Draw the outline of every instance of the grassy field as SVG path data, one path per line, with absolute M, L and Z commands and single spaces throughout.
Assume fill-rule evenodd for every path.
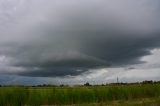
M 98 86 L 84 87 L 86 86 L 80 87 L 0 87 L 0 106 L 24 106 L 22 105 L 28 106 L 53 105 L 80 106 L 107 106 L 105 105 L 112 106 L 159 106 L 160 104 L 160 84 L 147 84 L 143 85 L 129 85 L 109 86 Z

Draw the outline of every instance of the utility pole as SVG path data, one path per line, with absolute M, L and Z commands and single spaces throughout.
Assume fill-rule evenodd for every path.
M 119 83 L 119 78 L 117 76 L 117 83 Z

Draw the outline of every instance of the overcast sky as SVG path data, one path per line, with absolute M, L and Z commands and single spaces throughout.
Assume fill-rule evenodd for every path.
M 147 80 L 160 80 L 160 11 L 160 0 L 82 0 L 0 0 L 0 84 L 39 84 L 44 83 L 59 84 L 63 83 L 68 84 L 84 84 L 86 81 L 97 84 L 98 83 L 115 82 L 118 76 L 119 80 L 125 82 L 131 82 Z

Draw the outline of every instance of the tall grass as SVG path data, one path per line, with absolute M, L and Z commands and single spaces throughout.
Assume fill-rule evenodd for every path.
M 143 98 L 158 97 L 156 98 L 160 97 L 160 85 L 128 85 L 124 86 L 108 86 L 88 87 L 43 87 L 38 88 L 26 87 L 0 87 L 0 106 L 17 106 L 28 105 L 32 106 L 47 105 L 55 105 L 72 104 L 91 103 L 97 103 L 108 102 L 116 100 L 129 100 Z

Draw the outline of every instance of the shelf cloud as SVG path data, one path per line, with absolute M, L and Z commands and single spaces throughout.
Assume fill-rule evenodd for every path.
M 137 64 L 141 64 L 147 62 L 140 59 L 143 57 L 152 54 L 151 50 L 160 47 L 160 20 L 159 22 L 160 16 L 159 12 L 160 6 L 160 1 L 156 0 L 152 1 L 148 0 L 89 0 L 56 0 L 52 1 L 40 0 L 0 0 L 0 5 L 0 73 L 4 74 L 34 77 L 53 77 L 76 76 L 81 75 L 91 70 L 103 68 L 125 67 L 125 66 Z

